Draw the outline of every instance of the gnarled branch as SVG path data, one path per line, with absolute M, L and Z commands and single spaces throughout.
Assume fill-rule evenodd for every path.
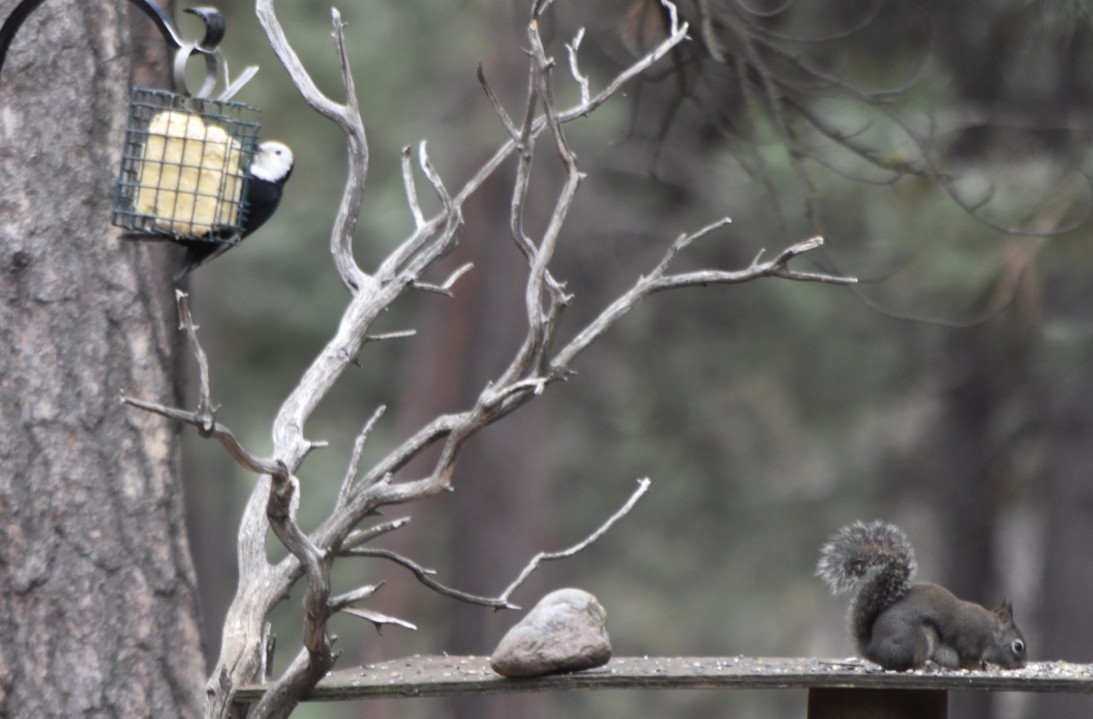
M 564 551 L 538 554 L 498 598 L 481 597 L 454 590 L 433 580 L 428 570 L 399 555 L 363 545 L 407 523 L 402 519 L 358 530 L 358 525 L 382 507 L 422 500 L 452 486 L 462 450 L 479 431 L 506 416 L 570 374 L 571 361 L 651 293 L 696 285 L 731 284 L 765 277 L 846 284 L 854 279 L 790 269 L 792 259 L 823 244 L 819 237 L 787 247 L 769 261 L 756 260 L 743 270 L 707 270 L 670 274 L 673 259 L 695 241 L 726 224 L 726 219 L 676 239 L 659 263 L 580 332 L 562 341 L 561 312 L 572 299 L 550 269 L 566 237 L 565 224 L 583 175 L 564 132 L 567 124 L 590 114 L 686 39 L 688 30 L 667 1 L 673 19 L 664 40 L 596 93 L 579 69 L 580 32 L 567 47 L 570 71 L 580 90 L 580 101 L 566 110 L 557 107 L 551 74 L 555 64 L 538 32 L 538 17 L 551 3 L 537 2 L 527 29 L 530 48 L 528 95 L 517 126 L 480 73 L 480 80 L 507 133 L 507 139 L 457 191 L 450 191 L 420 143 L 416 171 L 408 148 L 402 154 L 402 173 L 413 229 L 370 274 L 356 266 L 350 244 L 367 176 L 368 148 L 348 61 L 340 18 L 334 11 L 334 34 L 347 100 L 342 105 L 320 93 L 286 40 L 269 0 L 257 0 L 258 14 L 271 44 L 301 94 L 316 111 L 335 122 L 345 132 L 350 171 L 330 242 L 334 262 L 351 295 L 337 329 L 285 399 L 273 422 L 273 457 L 253 458 L 215 418 L 207 385 L 208 366 L 187 308 L 182 319 L 203 378 L 197 413 L 128 401 L 131 405 L 193 424 L 206 436 L 217 438 L 246 469 L 262 474 L 246 506 L 239 536 L 239 586 L 226 618 L 221 653 L 208 685 L 207 717 L 233 717 L 235 691 L 258 678 L 263 667 L 267 616 L 299 580 L 305 580 L 303 649 L 248 716 L 285 717 L 336 660 L 326 625 L 334 612 L 352 610 L 368 619 L 369 610 L 350 607 L 371 594 L 372 586 L 332 598 L 329 573 L 337 556 L 356 555 L 385 558 L 409 569 L 431 589 L 456 598 L 498 608 L 512 606 L 509 597 L 541 562 L 571 556 L 598 538 L 632 507 L 649 485 L 644 479 L 626 504 L 585 540 Z M 364 443 L 381 417 L 382 407 L 366 423 L 355 443 L 333 511 L 308 535 L 295 521 L 301 483 L 296 476 L 306 455 L 320 443 L 306 439 L 303 431 L 313 411 L 349 367 L 357 363 L 375 320 L 405 293 L 418 288 L 448 294 L 469 267 L 464 265 L 439 284 L 424 277 L 460 240 L 463 204 L 514 153 L 518 158 L 510 220 L 513 239 L 528 264 L 525 289 L 526 335 L 506 368 L 481 390 L 470 408 L 435 418 L 391 448 L 369 468 L 358 474 Z M 539 237 L 531 237 L 523 222 L 537 140 L 545 133 L 565 173 L 548 224 Z M 418 170 L 433 189 L 441 208 L 431 218 L 425 215 L 418 198 L 415 175 Z M 407 478 L 398 476 L 411 460 L 436 447 L 439 451 L 424 475 Z M 270 528 L 291 554 L 277 563 L 270 563 L 264 547 Z

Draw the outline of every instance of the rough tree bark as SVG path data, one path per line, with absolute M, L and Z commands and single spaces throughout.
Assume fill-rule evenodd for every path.
M 177 429 L 161 417 L 128 411 L 118 400 L 124 390 L 174 401 L 175 307 L 168 279 L 174 248 L 123 243 L 110 223 L 110 211 L 131 82 L 163 87 L 167 53 L 159 34 L 145 17 L 124 2 L 49 2 L 34 11 L 16 37 L 0 78 L 0 465 L 0 717 L 193 717 L 201 712 L 203 672 L 194 576 L 183 521 Z M 0 0 L 0 19 L 6 18 L 16 3 Z

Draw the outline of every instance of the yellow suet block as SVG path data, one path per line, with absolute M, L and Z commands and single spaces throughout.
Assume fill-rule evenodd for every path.
M 217 124 L 206 124 L 199 115 L 168 109 L 152 116 L 141 159 L 136 200 L 136 212 L 155 217 L 157 226 L 173 233 L 198 236 L 218 226 L 236 224 L 243 184 L 243 170 L 240 166 L 241 145 Z

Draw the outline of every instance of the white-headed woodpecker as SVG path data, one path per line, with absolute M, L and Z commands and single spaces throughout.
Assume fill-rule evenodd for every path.
M 222 242 L 195 240 L 183 240 L 186 250 L 183 265 L 173 278 L 177 282 L 195 268 L 222 254 L 259 228 L 271 217 L 281 201 L 284 187 L 294 168 L 294 157 L 290 147 L 280 142 L 271 140 L 260 143 L 250 165 L 246 199 L 247 209 L 241 231 L 238 236 Z

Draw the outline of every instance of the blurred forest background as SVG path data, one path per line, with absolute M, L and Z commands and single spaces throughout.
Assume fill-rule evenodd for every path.
M 1093 372 L 1093 246 L 1090 242 L 1089 129 L 1093 90 L 1093 22 L 1083 3 L 1024 0 L 829 0 L 697 0 L 680 4 L 694 27 L 694 40 L 593 118 L 567 126 L 586 179 L 565 232 L 555 273 L 575 295 L 566 325 L 577 329 L 654 264 L 675 236 L 729 214 L 734 224 L 680 257 L 680 267 L 734 268 L 821 231 L 828 241 L 821 265 L 863 278 L 857 289 L 773 280 L 656 295 L 577 361 L 578 375 L 478 437 L 456 471 L 455 492 L 404 510 L 414 521 L 390 543 L 465 591 L 496 594 L 536 551 L 566 547 L 600 524 L 646 475 L 652 490 L 604 539 L 576 558 L 544 567 L 514 599 L 527 608 L 549 589 L 575 585 L 594 592 L 605 606 L 616 655 L 851 655 L 843 599 L 832 599 L 812 573 L 819 543 L 850 519 L 882 517 L 904 526 L 920 554 L 920 575 L 985 604 L 1012 599 L 1033 659 L 1093 660 L 1093 632 L 1085 602 L 1093 593 Z M 263 69 L 238 98 L 264 109 L 264 133 L 294 147 L 297 165 L 277 218 L 242 247 L 193 274 L 193 307 L 210 359 L 220 416 L 256 454 L 268 451 L 270 423 L 280 402 L 333 330 L 347 297 L 328 257 L 329 230 L 344 181 L 345 149 L 338 130 L 306 107 L 266 44 L 249 3 L 233 2 L 225 50 L 235 72 L 253 63 Z M 357 235 L 357 254 L 366 270 L 411 228 L 398 170 L 400 148 L 425 140 L 448 186 L 460 184 L 506 136 L 473 76 L 478 61 L 510 112 L 518 112 L 526 89 L 526 0 L 355 0 L 339 4 L 371 146 L 370 186 Z M 475 262 L 450 299 L 421 292 L 388 317 L 386 330 L 417 329 L 417 337 L 367 346 L 361 368 L 317 414 L 306 435 L 331 442 L 303 465 L 303 518 L 322 516 L 340 480 L 356 431 L 378 403 L 388 404 L 364 461 L 439 412 L 464 407 L 512 353 L 523 334 L 524 263 L 508 235 L 512 165 L 470 201 L 463 241 L 448 263 Z M 805 694 L 784 692 L 615 692 L 301 706 L 298 716 L 390 717 L 800 717 Z M 494 613 L 434 595 L 397 567 L 362 559 L 337 580 L 345 587 L 385 580 L 374 607 L 418 624 L 418 632 L 375 631 L 352 618 L 336 619 L 342 667 L 413 653 L 488 653 L 519 613 Z M 234 531 L 253 481 L 218 448 L 187 431 L 186 492 L 211 658 L 235 580 Z M 581 60 L 596 89 L 657 38 L 659 3 L 642 0 L 556 0 L 547 33 L 557 58 L 579 25 L 587 27 Z M 327 0 L 300 0 L 278 7 L 290 40 L 325 92 L 341 97 Z M 956 696 L 955 717 L 1090 716 L 1093 701 L 1086 697 Z M 300 609 L 296 597 L 280 609 L 281 663 L 290 655 Z M 553 198 L 551 158 L 545 153 L 531 187 L 543 190 L 541 223 Z M 563 65 L 555 75 L 563 105 L 578 95 Z M 196 21 L 179 13 L 184 30 L 196 35 Z

